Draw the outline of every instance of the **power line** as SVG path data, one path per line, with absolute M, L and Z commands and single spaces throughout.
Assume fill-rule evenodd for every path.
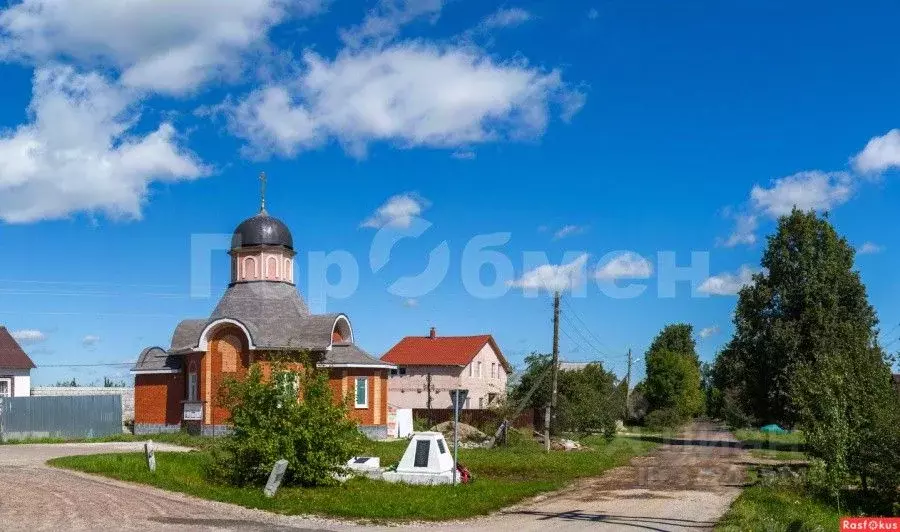
M 106 363 L 84 364 L 57 364 L 45 365 L 43 364 L 37 367 L 37 369 L 47 368 L 66 367 L 106 367 L 129 366 L 133 366 L 135 362 L 125 362 L 121 363 Z
M 589 347 L 590 345 L 591 350 L 605 357 L 613 358 L 617 355 L 612 355 L 600 348 L 595 345 L 564 313 L 562 317 L 565 322 L 572 327 L 572 329 Z
M 590 328 L 585 321 L 581 318 L 579 314 L 569 302 L 566 298 L 562 299 L 562 300 L 566 307 L 573 316 L 583 325 L 585 329 L 588 333 L 597 343 L 606 347 L 609 347 L 592 332 Z

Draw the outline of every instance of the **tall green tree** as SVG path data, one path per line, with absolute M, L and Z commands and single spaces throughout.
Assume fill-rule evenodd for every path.
M 671 411 L 682 420 L 702 413 L 704 404 L 704 396 L 701 386 L 700 362 L 696 352 L 692 326 L 687 324 L 674 324 L 667 326 L 657 335 L 645 355 L 646 369 L 645 393 L 650 411 L 666 410 Z
M 615 434 L 615 419 L 619 419 L 623 416 L 624 386 L 617 385 L 615 375 L 604 369 L 600 362 L 587 364 L 583 369 L 559 371 L 558 376 L 557 412 L 551 429 L 555 433 L 566 431 L 581 432 L 600 430 L 609 435 Z M 551 355 L 533 353 L 525 358 L 526 366 L 522 374 L 518 385 L 511 394 L 512 403 L 518 405 L 523 401 L 527 401 L 526 406 L 542 411 L 550 401 L 552 385 L 550 375 Z M 526 396 L 538 381 L 537 387 L 530 397 Z
M 826 465 L 822 476 L 835 494 L 851 473 L 864 478 L 879 476 L 884 470 L 883 460 L 868 450 L 876 447 L 876 439 L 896 437 L 884 429 L 892 423 L 884 421 L 899 409 L 890 387 L 890 369 L 882 349 L 877 344 L 877 318 L 858 272 L 854 270 L 854 249 L 835 231 L 826 216 L 795 210 L 780 219 L 776 233 L 769 237 L 761 262 L 763 270 L 754 276 L 752 284 L 741 290 L 734 318 L 735 335 L 717 359 L 712 380 L 745 412 L 760 423 L 776 422 L 789 426 L 800 425 L 806 433 L 809 451 Z

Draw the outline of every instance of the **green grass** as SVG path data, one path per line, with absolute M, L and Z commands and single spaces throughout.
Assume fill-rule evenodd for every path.
M 804 452 L 805 448 L 805 437 L 801 431 L 792 431 L 786 434 L 773 434 L 767 433 L 754 429 L 738 429 L 733 432 L 736 438 L 746 444 L 758 449 L 768 449 L 782 451 Z
M 559 489 L 579 477 L 599 475 L 610 468 L 625 464 L 634 456 L 648 452 L 655 444 L 624 438 L 618 438 L 609 443 L 590 438 L 591 449 L 585 451 L 544 453 L 540 446 L 530 442 L 508 448 L 486 449 L 460 449 L 460 460 L 475 476 L 474 483 L 458 486 L 410 486 L 357 478 L 335 487 L 311 488 L 282 488 L 273 499 L 264 498 L 260 487 L 240 488 L 211 483 L 203 476 L 203 462 L 208 459 L 207 453 L 157 453 L 157 470 L 155 474 L 149 472 L 140 453 L 64 457 L 52 460 L 48 464 L 127 481 L 143 483 L 204 498 L 291 515 L 310 514 L 381 521 L 442 520 L 483 515 L 543 492 Z M 381 457 L 383 465 L 389 465 L 399 460 L 408 442 L 370 443 L 367 452 Z
M 770 486 L 757 485 L 746 489 L 733 504 L 728 512 L 716 526 L 716 531 L 830 531 L 838 529 L 838 520 L 846 512 L 840 512 L 837 507 L 825 503 L 811 496 L 800 485 Z
M 757 458 L 780 461 L 804 461 L 808 460 L 808 456 L 803 451 L 760 449 L 751 449 L 750 454 Z
M 126 433 L 94 438 L 42 438 L 0 441 L 0 445 L 31 444 L 89 443 L 125 442 L 152 440 L 156 442 L 165 443 L 200 449 L 207 449 L 215 442 L 215 438 L 191 435 L 183 432 L 136 436 Z

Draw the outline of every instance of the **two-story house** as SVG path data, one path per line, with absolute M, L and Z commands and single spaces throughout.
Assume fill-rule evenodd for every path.
M 465 409 L 485 408 L 506 397 L 507 378 L 512 370 L 492 336 L 488 334 L 475 336 L 438 336 L 432 327 L 429 335 L 405 337 L 382 357 L 382 361 L 396 366 L 388 380 L 388 404 L 398 408 L 451 408 L 450 389 L 461 388 L 469 390 Z

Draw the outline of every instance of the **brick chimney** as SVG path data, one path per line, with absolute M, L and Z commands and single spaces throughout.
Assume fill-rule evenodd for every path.
M 434 338 L 436 337 L 436 329 L 435 327 L 431 327 L 430 330 L 429 337 L 433 339 Z

